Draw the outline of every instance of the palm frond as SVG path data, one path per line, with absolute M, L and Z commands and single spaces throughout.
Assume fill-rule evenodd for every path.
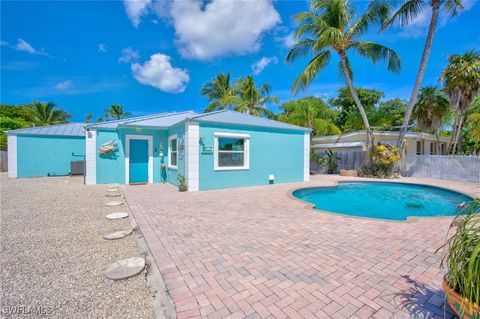
M 331 55 L 330 51 L 323 51 L 318 54 L 313 58 L 295 81 L 291 88 L 292 92 L 296 93 L 300 90 L 305 90 L 310 83 L 316 76 L 328 63 Z
M 293 46 L 289 51 L 286 56 L 286 61 L 287 63 L 291 63 L 295 61 L 298 57 L 302 57 L 307 55 L 310 50 L 312 50 L 313 46 L 315 45 L 315 41 L 311 39 L 306 39 L 298 42 L 293 45 Z
M 388 70 L 396 72 L 400 70 L 401 66 L 401 61 L 399 56 L 396 52 L 389 48 L 379 44 L 371 42 L 363 41 L 356 41 L 351 43 L 351 48 L 355 49 L 359 54 L 370 59 L 374 64 L 380 61 L 386 61 Z
M 421 13 L 425 8 L 427 4 L 425 0 L 407 0 L 401 5 L 399 9 L 397 9 L 391 17 L 385 20 L 382 26 L 381 31 L 391 26 L 400 26 L 402 27 L 407 25 Z
M 390 12 L 391 7 L 387 1 L 383 0 L 377 0 L 370 2 L 366 13 L 361 16 L 356 22 L 349 27 L 347 34 L 350 39 L 357 37 L 366 33 L 371 24 L 377 23 L 381 25 L 386 21 Z

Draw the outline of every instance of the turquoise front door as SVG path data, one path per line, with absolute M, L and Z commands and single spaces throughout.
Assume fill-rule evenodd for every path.
M 130 139 L 130 156 L 129 179 L 129 183 L 148 183 L 148 141 L 141 139 Z

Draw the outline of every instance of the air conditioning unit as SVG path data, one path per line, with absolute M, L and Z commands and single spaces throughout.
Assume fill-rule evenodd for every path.
M 84 175 L 85 173 L 85 161 L 83 160 L 77 160 L 75 161 L 71 161 L 71 175 Z

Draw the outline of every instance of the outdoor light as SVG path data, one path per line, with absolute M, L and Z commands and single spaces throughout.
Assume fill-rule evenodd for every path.
M 272 174 L 270 175 L 269 176 L 269 184 L 274 184 L 274 179 L 275 179 L 273 174 Z

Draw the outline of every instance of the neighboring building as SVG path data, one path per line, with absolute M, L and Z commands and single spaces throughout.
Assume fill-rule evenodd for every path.
M 63 124 L 48 126 L 27 128 L 9 131 L 7 132 L 8 150 L 8 177 L 12 178 L 21 177 L 31 177 L 50 176 L 69 175 L 71 168 L 71 161 L 79 160 L 83 160 L 85 156 L 85 136 L 84 123 L 68 123 Z
M 317 152 L 321 152 L 330 149 L 337 151 L 358 151 L 366 149 L 366 131 L 356 131 L 345 134 L 319 137 L 313 137 L 311 148 Z M 420 132 L 407 132 L 405 138 L 406 143 L 405 150 L 405 154 L 412 155 L 412 154 L 423 155 L 437 155 L 437 141 L 435 136 L 431 134 Z M 391 131 L 373 131 L 374 144 L 379 144 L 377 143 L 396 145 L 398 140 L 399 132 Z M 446 154 L 447 150 L 447 146 L 449 141 L 449 137 L 440 137 L 440 154 Z
M 270 184 L 270 179 L 274 179 L 274 183 L 288 183 L 309 180 L 310 136 L 310 129 L 226 110 L 202 114 L 191 112 L 165 113 L 85 125 L 85 137 L 78 139 L 84 142 L 82 151 L 86 156 L 86 184 L 118 183 L 122 184 L 141 183 L 156 183 L 167 182 L 178 186 L 178 174 L 185 176 L 190 191 Z M 48 149 L 57 149 L 59 145 L 52 134 L 51 138 L 42 134 L 43 142 L 49 144 Z M 18 130 L 9 132 L 9 148 L 15 149 L 15 153 L 28 153 L 20 144 L 15 147 L 10 145 L 10 134 L 19 136 Z M 64 153 L 73 153 L 68 145 L 63 145 Z M 18 170 L 25 165 L 23 161 L 18 161 Z M 30 177 L 19 173 L 17 177 Z M 32 160 L 38 160 L 32 155 Z

